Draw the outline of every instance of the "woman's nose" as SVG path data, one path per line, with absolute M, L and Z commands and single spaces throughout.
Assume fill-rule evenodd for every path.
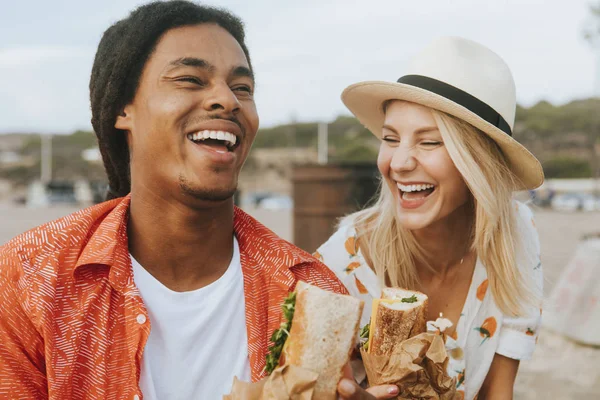
M 401 172 L 410 171 L 415 169 L 417 165 L 417 161 L 413 153 L 413 148 L 407 148 L 401 145 L 396 148 L 391 160 L 390 167 L 394 172 Z

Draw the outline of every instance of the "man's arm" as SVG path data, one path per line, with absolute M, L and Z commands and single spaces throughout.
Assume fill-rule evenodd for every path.
M 495 354 L 493 361 L 478 396 L 478 400 L 513 400 L 513 389 L 519 365 L 519 360 L 512 359 L 499 354 Z
M 8 398 L 47 399 L 48 393 L 44 357 L 44 344 L 42 338 L 23 308 L 19 298 L 16 281 L 12 278 L 15 266 L 14 262 L 6 257 L 6 253 L 0 251 L 0 398 Z

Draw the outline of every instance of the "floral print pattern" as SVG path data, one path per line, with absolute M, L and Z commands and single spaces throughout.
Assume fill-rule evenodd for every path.
M 476 332 L 477 330 L 484 339 L 483 338 L 482 344 L 488 339 L 492 338 L 496 332 L 497 326 L 497 322 L 495 318 L 496 317 L 489 317 L 484 320 L 483 324 L 479 327 L 475 328 Z
M 496 353 L 515 359 L 529 359 L 533 351 L 541 318 L 541 310 L 536 307 L 522 317 L 514 317 L 504 316 L 498 308 L 489 289 L 489 282 L 485 266 L 478 259 L 473 275 L 465 304 L 454 332 L 446 338 L 446 348 L 450 357 L 447 368 L 449 375 L 457 378 L 457 394 L 459 399 L 474 400 L 481 387 Z M 361 327 L 370 321 L 371 303 L 373 297 L 379 297 L 382 283 L 365 261 L 361 251 L 353 224 L 352 215 L 343 221 L 338 230 L 315 254 L 333 271 L 346 287 L 350 294 L 365 301 L 365 305 L 361 322 Z M 535 228 L 531 211 L 526 205 L 515 202 L 515 209 L 518 215 L 518 227 L 527 241 L 525 247 L 534 249 L 535 253 L 527 257 L 523 256 L 517 259 L 518 267 L 527 268 L 534 271 L 534 282 L 541 288 L 543 280 L 540 258 L 539 242 Z

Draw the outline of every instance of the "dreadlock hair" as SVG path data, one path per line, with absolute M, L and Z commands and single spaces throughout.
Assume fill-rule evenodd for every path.
M 167 2 L 157 1 L 141 6 L 133 11 L 128 17 L 117 22 L 105 31 L 96 52 L 89 85 L 92 116 L 91 122 L 97 137 L 109 184 L 107 200 L 127 195 L 131 190 L 130 171 L 130 156 L 125 132 L 114 127 L 117 117 L 128 103 L 133 101 L 143 69 L 159 40 L 168 30 L 180 27 L 213 22 L 228 31 L 239 43 L 252 70 L 249 53 L 245 43 L 244 27 L 242 21 L 227 10 L 193 3 L 189 1 L 177 0 Z

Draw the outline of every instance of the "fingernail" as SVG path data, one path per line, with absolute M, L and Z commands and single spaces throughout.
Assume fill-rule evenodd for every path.
M 340 384 L 341 388 L 349 395 L 354 394 L 355 388 L 351 381 L 350 381 L 347 379 L 343 379 Z
M 387 391 L 388 391 L 389 394 L 398 394 L 399 392 L 399 388 L 396 386 L 392 386 L 390 387 L 389 387 Z

